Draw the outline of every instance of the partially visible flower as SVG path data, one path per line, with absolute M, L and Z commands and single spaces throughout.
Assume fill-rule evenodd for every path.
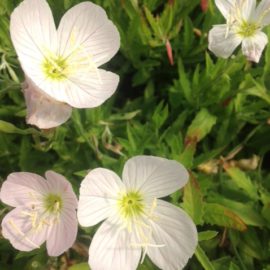
M 175 161 L 151 156 L 137 156 L 128 160 L 125 164 L 122 177 L 124 182 L 113 172 L 107 169 L 99 168 L 92 170 L 81 183 L 78 207 L 78 215 L 79 223 L 83 226 L 92 226 L 106 219 L 96 232 L 89 249 L 89 263 L 92 270 L 108 269 L 121 270 L 133 270 L 137 268 L 139 261 L 143 261 L 146 254 L 160 269 L 168 270 L 175 269 L 182 269 L 193 254 L 197 244 L 197 233 L 195 225 L 188 215 L 182 209 L 158 198 L 167 196 L 185 185 L 188 180 L 188 172 L 182 165 Z
M 267 35 L 261 31 L 263 27 L 270 24 L 270 0 L 262 0 L 256 8 L 256 0 L 215 0 L 215 2 L 220 11 L 227 20 L 227 24 L 216 25 L 209 31 L 209 48 L 217 57 L 227 58 L 232 54 L 236 47 L 242 43 L 242 51 L 249 61 L 259 62 L 263 50 L 268 42 Z
M 23 85 L 23 91 L 26 102 L 27 108 L 27 115 L 26 120 L 28 124 L 34 125 L 42 129 L 46 129 L 53 128 L 60 125 L 65 122 L 70 118 L 72 111 L 72 107 L 64 103 L 55 100 L 43 92 L 27 77 Z
M 30 78 L 39 89 L 55 100 L 68 104 L 73 107 L 80 108 L 88 108 L 97 107 L 110 97 L 115 91 L 119 81 L 119 76 L 115 74 L 98 68 L 102 65 L 107 62 L 115 55 L 119 48 L 120 44 L 120 39 L 119 34 L 115 26 L 108 18 L 104 10 L 100 7 L 90 2 L 83 2 L 70 9 L 61 19 L 58 29 L 56 29 L 53 17 L 49 6 L 45 0 L 23 0 L 11 15 L 10 28 L 12 41 L 25 74 Z
M 35 174 L 24 172 L 10 174 L 2 186 L 0 196 L 1 200 L 6 204 L 16 208 L 5 216 L 1 224 L 3 237 L 9 240 L 14 248 L 23 251 L 30 251 L 37 248 L 46 241 L 47 251 L 50 256 L 57 256 L 61 254 L 72 246 L 76 238 L 78 225 L 76 215 L 77 199 L 69 182 L 63 176 L 52 171 L 47 171 L 46 176 L 47 180 Z

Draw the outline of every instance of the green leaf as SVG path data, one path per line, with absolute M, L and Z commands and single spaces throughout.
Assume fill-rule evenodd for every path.
M 187 184 L 185 185 L 184 190 L 183 202 L 182 206 L 191 217 L 196 225 L 202 224 L 203 222 L 203 208 L 204 204 L 203 203 L 203 199 L 199 184 L 192 174 L 191 174 L 190 178 Z
M 258 195 L 256 186 L 255 186 L 247 175 L 237 167 L 224 166 L 224 168 L 234 182 L 238 187 L 246 192 L 249 197 L 255 200 L 259 199 L 258 198 Z
M 11 133 L 15 134 L 26 135 L 34 133 L 38 133 L 38 131 L 32 128 L 25 129 L 25 130 L 18 128 L 14 125 L 8 122 L 1 120 L 0 121 L 0 132 L 7 133 Z
M 198 142 L 204 138 L 210 132 L 212 128 L 216 123 L 217 119 L 217 117 L 209 113 L 207 109 L 203 108 L 197 113 L 197 115 L 196 116 L 189 127 L 186 135 L 187 138 L 192 138 L 196 140 Z
M 205 241 L 210 240 L 214 238 L 218 235 L 218 232 L 217 231 L 213 231 L 210 230 L 206 231 L 200 232 L 199 231 L 198 236 L 199 241 Z
M 222 226 L 228 228 L 232 228 L 241 231 L 247 230 L 247 226 L 239 216 L 226 207 L 222 205 L 215 203 L 205 203 L 204 211 L 205 209 L 204 221 L 212 225 L 217 225 Z

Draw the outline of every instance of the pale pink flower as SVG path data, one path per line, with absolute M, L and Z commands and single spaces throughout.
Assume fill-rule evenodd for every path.
M 16 208 L 6 215 L 1 224 L 3 237 L 9 240 L 14 248 L 23 251 L 30 251 L 40 247 L 46 240 L 47 251 L 50 256 L 57 256 L 61 254 L 72 246 L 76 238 L 78 225 L 76 216 L 77 200 L 76 196 L 73 191 L 70 183 L 61 175 L 52 171 L 47 171 L 45 179 L 36 174 L 24 172 L 10 174 L 7 179 L 3 184 L 1 189 L 0 196 L 1 200 L 6 204 Z
M 72 107 L 66 104 L 53 99 L 38 88 L 30 79 L 26 77 L 26 79 L 23 85 L 23 91 L 26 103 L 27 108 L 27 112 L 26 121 L 29 124 L 34 125 L 41 129 L 46 129 L 53 128 L 60 125 L 65 122 L 70 118 L 72 111 Z
M 147 156 L 137 156 L 128 160 L 125 165 L 122 176 L 123 181 L 112 171 L 101 168 L 93 169 L 81 183 L 78 207 L 78 215 L 79 223 L 83 226 L 93 226 L 106 219 L 98 229 L 94 236 L 89 249 L 89 264 L 92 270 L 134 270 L 147 254 L 155 265 L 164 270 L 178 270 L 183 268 L 195 251 L 198 240 L 196 226 L 188 215 L 181 209 L 165 201 L 158 199 L 169 195 L 185 185 L 189 177 L 187 170 L 178 162 L 159 157 Z
M 25 73 L 34 83 L 39 89 L 55 100 L 77 108 L 90 108 L 99 106 L 115 92 L 119 81 L 119 76 L 115 74 L 99 68 L 102 65 L 110 60 L 116 53 L 120 46 L 120 39 L 119 34 L 115 26 L 108 18 L 104 10 L 100 7 L 90 2 L 83 2 L 73 7 L 64 14 L 57 30 L 55 25 L 51 10 L 46 0 L 23 0 L 11 15 L 10 28 L 11 38 L 23 69 Z

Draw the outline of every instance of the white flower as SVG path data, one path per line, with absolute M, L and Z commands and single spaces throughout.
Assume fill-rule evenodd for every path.
M 3 202 L 15 208 L 6 215 L 1 224 L 3 237 L 8 239 L 15 248 L 22 251 L 30 251 L 37 248 L 46 241 L 48 254 L 51 256 L 58 256 L 72 246 L 76 238 L 78 226 L 76 215 L 77 199 L 69 182 L 63 176 L 52 171 L 47 171 L 46 176 L 47 180 L 35 174 L 24 172 L 10 174 L 2 186 L 0 195 Z
M 42 129 L 46 129 L 53 128 L 60 125 L 65 122 L 70 118 L 72 111 L 72 107 L 64 103 L 55 100 L 50 97 L 40 90 L 27 76 L 25 81 L 23 84 L 23 91 L 26 102 L 27 108 L 27 115 L 26 120 L 28 124 L 34 125 Z
M 227 24 L 216 25 L 209 31 L 209 48 L 215 55 L 223 58 L 227 58 L 232 54 L 236 47 L 242 43 L 242 51 L 249 61 L 259 62 L 262 52 L 268 41 L 267 35 L 261 31 L 263 27 L 270 24 L 270 0 L 262 0 L 256 8 L 256 0 L 215 0 L 215 2 L 220 11 L 227 20 Z
M 142 263 L 146 254 L 160 269 L 171 270 L 182 269 L 193 254 L 197 244 L 197 233 L 195 225 L 186 213 L 178 207 L 159 199 L 168 195 L 184 186 L 188 179 L 188 172 L 182 165 L 175 161 L 151 156 L 137 156 L 128 160 L 125 164 L 122 177 L 124 182 L 112 171 L 100 168 L 92 170 L 81 183 L 80 194 L 78 206 L 78 221 L 83 226 L 92 226 L 106 219 L 94 235 L 89 251 L 89 263 L 92 270 L 132 270 L 136 269 L 141 258 Z
M 100 7 L 90 2 L 83 2 L 68 10 L 61 20 L 57 31 L 50 8 L 45 0 L 24 0 L 13 12 L 11 16 L 10 28 L 11 36 L 13 43 L 23 69 L 27 76 L 33 81 L 35 85 L 52 98 L 60 102 L 66 103 L 73 107 L 82 108 L 87 108 L 99 106 L 114 93 L 119 81 L 118 75 L 98 68 L 103 64 L 110 60 L 118 50 L 120 45 L 120 40 L 118 31 L 111 21 L 107 17 L 105 11 Z

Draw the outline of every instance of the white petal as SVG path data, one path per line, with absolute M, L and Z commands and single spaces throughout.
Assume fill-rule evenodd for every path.
M 92 226 L 98 223 L 109 216 L 114 214 L 117 196 L 121 190 L 125 189 L 124 188 L 123 184 L 119 177 L 113 172 L 106 169 L 98 168 L 91 171 L 84 179 L 81 184 L 80 191 L 78 206 L 78 217 L 79 223 L 83 226 Z
M 86 67 L 78 66 L 75 73 L 65 80 L 63 81 L 52 81 L 48 80 L 41 82 L 39 86 L 42 90 L 53 98 L 61 102 L 64 102 L 68 104 L 73 107 L 80 108 L 91 108 L 96 107 L 100 105 L 108 99 L 115 91 L 119 82 L 119 76 L 115 74 L 101 69 L 95 70 L 91 70 Z
M 11 13 L 10 30 L 12 41 L 22 66 L 26 74 L 34 81 L 41 81 L 44 77 L 41 70 L 41 64 L 46 53 L 55 52 L 57 48 L 57 34 L 52 14 L 50 8 L 45 0 L 25 0 Z
M 259 23 L 260 25 L 265 26 L 270 24 L 270 0 L 262 0 L 258 5 L 256 10 L 255 13 L 254 17 L 254 21 Z
M 1 188 L 1 199 L 4 203 L 14 207 L 25 205 L 27 205 L 34 200 L 38 200 L 44 194 L 48 193 L 48 187 L 45 179 L 36 174 L 24 172 L 20 172 L 18 173 L 13 173 L 9 175 L 7 179 L 3 184 Z
M 118 270 L 134 270 L 137 268 L 141 254 L 141 248 L 135 247 L 131 244 L 136 242 L 134 239 L 134 235 L 126 230 L 118 226 L 113 224 L 107 219 L 100 227 L 95 234 L 90 246 L 89 253 L 89 264 L 92 270 L 105 270 L 109 269 Z
M 188 180 L 189 175 L 186 169 L 179 163 L 173 160 L 170 160 L 163 158 L 151 156 L 137 156 L 132 158 L 127 161 L 124 167 L 123 174 L 123 181 L 127 188 L 127 190 L 139 190 L 147 196 L 157 198 L 166 196 L 170 194 L 184 186 Z
M 254 15 L 255 11 L 256 4 L 256 0 L 236 0 L 236 7 L 238 10 L 240 14 L 240 11 L 242 15 L 242 19 L 247 20 L 249 20 Z
M 233 52 L 237 46 L 241 43 L 242 39 L 231 31 L 230 30 L 227 34 L 227 25 L 216 25 L 210 30 L 208 39 L 209 43 L 209 50 L 213 52 L 216 56 L 224 58 L 228 58 Z
M 228 18 L 230 13 L 234 8 L 234 4 L 235 0 L 215 0 L 215 3 L 218 8 L 222 14 L 226 19 Z
M 38 127 L 41 129 L 47 129 L 52 128 L 58 126 L 67 121 L 70 117 L 72 112 L 72 108 L 68 105 L 55 100 L 51 98 L 47 95 L 39 88 L 29 79 L 27 78 L 24 84 L 23 92 L 26 101 L 27 109 L 27 123 Z
M 73 210 L 68 209 L 64 209 L 61 213 L 59 222 L 50 228 L 50 230 L 48 234 L 47 243 L 47 247 L 48 255 L 51 256 L 59 256 L 73 245 L 76 239 L 78 228 L 78 224 L 76 216 L 75 207 Z
M 120 46 L 120 39 L 118 31 L 112 22 L 107 17 L 106 13 L 101 7 L 90 2 L 84 2 L 75 6 L 68 11 L 66 13 L 61 20 L 58 30 L 58 39 L 60 43 L 60 55 L 66 57 L 72 54 L 82 53 L 82 52 L 92 59 L 96 66 L 97 67 L 110 60 L 117 52 Z
M 256 35 L 249 38 L 245 38 L 242 43 L 242 49 L 243 53 L 247 58 L 249 60 L 258 63 L 260 59 L 262 52 L 268 42 L 268 39 L 266 34 L 262 32 L 257 32 Z
M 172 204 L 159 200 L 157 202 L 157 207 L 154 211 L 155 220 L 151 221 L 152 225 L 152 239 L 151 244 L 164 245 L 163 247 L 147 247 L 147 254 L 155 265 L 164 270 L 172 270 L 181 269 L 185 266 L 189 259 L 194 253 L 198 242 L 196 226 L 187 214 L 179 208 L 172 205 Z
M 47 226 L 43 226 L 41 230 L 32 230 L 32 226 L 30 218 L 23 213 L 28 211 L 28 208 L 18 207 L 17 208 L 8 213 L 4 218 L 1 225 L 2 227 L 2 233 L 3 237 L 9 240 L 14 248 L 23 251 L 30 251 L 34 249 L 39 248 L 40 246 L 45 240 L 47 236 Z

